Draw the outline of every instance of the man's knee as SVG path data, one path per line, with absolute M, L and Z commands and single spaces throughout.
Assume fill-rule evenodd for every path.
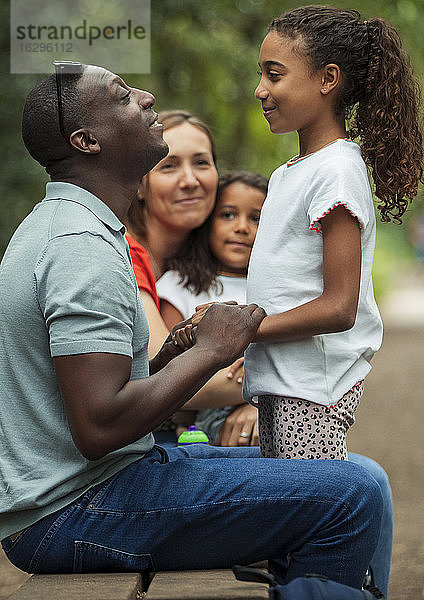
M 381 465 L 372 459 L 368 457 L 357 454 L 352 453 L 348 456 L 350 461 L 365 468 L 370 475 L 376 480 L 379 485 L 382 492 L 384 498 L 391 498 L 391 489 L 389 479 L 387 474 Z
M 353 515 L 357 514 L 363 522 L 376 529 L 376 535 L 378 533 L 380 526 L 383 509 L 383 496 L 380 485 L 367 468 L 358 464 L 352 462 L 349 474 L 349 478 L 350 482 L 348 502 Z

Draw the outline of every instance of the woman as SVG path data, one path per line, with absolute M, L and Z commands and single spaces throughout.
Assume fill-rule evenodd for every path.
M 131 207 L 128 216 L 128 240 L 133 261 L 134 269 L 151 331 L 149 353 L 153 357 L 161 346 L 169 331 L 160 315 L 155 283 L 166 270 L 173 268 L 173 261 L 176 257 L 200 271 L 208 267 L 208 249 L 205 245 L 201 227 L 214 208 L 218 176 L 216 166 L 216 153 L 212 134 L 204 123 L 186 111 L 168 111 L 160 114 L 159 119 L 164 128 L 164 138 L 170 148 L 168 156 L 158 163 L 143 180 L 136 200 Z M 186 405 L 182 422 L 188 423 L 193 416 L 186 411 L 204 408 L 216 408 L 232 405 L 236 406 L 235 410 L 228 416 L 220 431 L 219 444 L 230 446 L 258 444 L 257 420 L 257 410 L 242 400 L 238 363 L 233 369 L 219 371 Z

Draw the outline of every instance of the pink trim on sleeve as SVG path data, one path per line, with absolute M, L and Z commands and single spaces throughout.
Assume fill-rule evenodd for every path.
M 314 225 L 327 215 L 338 206 L 342 205 L 358 222 L 359 228 L 362 229 L 362 226 L 357 216 L 342 202 L 337 202 L 337 203 L 333 205 L 330 209 L 321 216 L 313 221 L 309 228 L 311 231 L 315 231 L 319 234 L 322 230 L 322 226 L 318 228 Z

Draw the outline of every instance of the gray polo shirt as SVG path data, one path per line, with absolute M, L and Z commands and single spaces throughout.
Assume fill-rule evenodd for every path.
M 21 224 L 12 238 L 1 263 L 0 272 L 0 539 L 25 527 L 72 502 L 90 487 L 103 481 L 138 459 L 153 447 L 154 439 L 151 434 L 96 461 L 88 461 L 77 449 L 72 440 L 51 357 L 84 353 L 99 352 L 122 354 L 132 358 L 131 379 L 148 377 L 148 325 L 132 269 L 127 243 L 124 238 L 125 228 L 112 211 L 98 198 L 84 189 L 68 183 L 48 183 L 45 197 Z

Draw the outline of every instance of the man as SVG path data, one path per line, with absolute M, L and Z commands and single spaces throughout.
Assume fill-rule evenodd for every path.
M 11 240 L 2 262 L 0 280 L 2 383 L 0 410 L 1 438 L 0 539 L 12 563 L 29 572 L 133 571 L 220 567 L 272 558 L 274 571 L 282 582 L 312 571 L 359 588 L 379 537 L 382 508 L 381 488 L 365 469 L 349 461 L 290 461 L 249 458 L 249 449 L 222 449 L 200 446 L 166 452 L 155 446 L 151 430 L 188 400 L 214 372 L 241 356 L 265 314 L 256 304 L 247 307 L 216 305 L 209 310 L 197 328 L 195 345 L 183 353 L 169 340 L 149 365 L 147 351 L 148 327 L 132 271 L 122 223 L 143 175 L 168 153 L 153 108 L 153 95 L 130 87 L 119 77 L 100 67 L 82 66 L 76 74 L 59 76 L 57 91 L 54 77 L 41 82 L 28 96 L 23 117 L 23 138 L 30 153 L 51 175 L 45 198 L 22 223 Z

